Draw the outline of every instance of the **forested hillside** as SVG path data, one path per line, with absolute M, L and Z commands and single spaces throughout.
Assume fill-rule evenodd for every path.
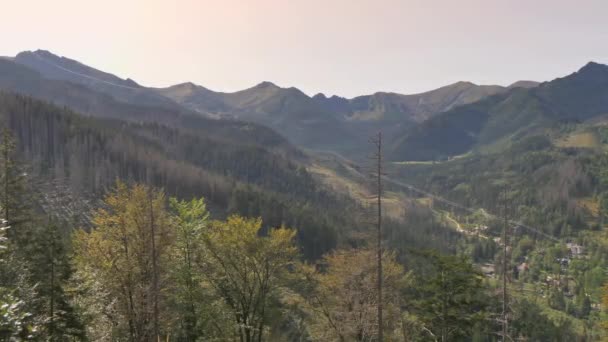
M 328 323 L 345 308 L 341 302 L 319 300 L 336 290 L 335 283 L 303 261 L 307 260 L 337 268 L 335 274 L 345 278 L 363 271 L 367 276 L 362 288 L 344 298 L 356 298 L 358 291 L 373 293 L 374 266 L 356 261 L 366 257 L 368 223 L 361 203 L 323 188 L 305 169 L 307 158 L 228 139 L 223 140 L 153 123 L 140 123 L 82 116 L 69 110 L 22 95 L 4 93 L 0 95 L 0 120 L 5 127 L 2 136 L 2 184 L 1 207 L 7 220 L 2 242 L 6 248 L 2 255 L 1 299 L 5 304 L 0 336 L 29 340 L 120 340 L 147 341 L 153 336 L 166 336 L 180 340 L 243 338 L 248 341 L 298 339 L 324 340 L 360 334 L 349 330 L 356 329 L 349 317 L 337 331 L 328 331 Z M 388 222 L 385 227 L 400 255 L 387 254 L 387 281 L 395 286 L 390 298 L 397 298 L 406 278 L 398 259 L 405 260 L 410 247 L 430 247 L 449 252 L 461 238 L 439 223 L 424 228 L 411 225 L 415 221 Z M 402 306 L 394 301 L 388 323 L 393 328 L 404 327 L 400 321 Z M 373 315 L 358 323 L 366 336 L 374 336 Z M 365 314 L 375 305 L 371 297 L 353 315 Z M 225 283 L 226 277 L 241 276 L 246 272 L 245 282 Z M 200 196 L 205 196 L 212 216 L 207 213 Z M 244 304 L 253 311 L 239 315 Z M 183 263 L 180 255 L 187 255 L 193 260 Z M 345 251 L 327 254 L 339 246 Z M 437 233 L 436 238 L 428 235 L 429 230 Z M 350 265 L 341 276 L 343 264 Z M 121 184 L 144 183 L 150 186 Z M 295 230 L 274 229 L 285 226 Z M 402 335 L 401 329 L 392 334 Z
M 215 215 L 221 217 L 233 213 L 254 217 L 262 216 L 265 227 L 275 227 L 285 224 L 299 228 L 298 236 L 305 256 L 315 259 L 341 241 L 348 241 L 355 232 L 368 229 L 366 204 L 352 198 L 346 193 L 333 191 L 308 172 L 309 159 L 300 152 L 289 153 L 245 142 L 200 134 L 152 123 L 142 123 L 86 117 L 65 109 L 21 95 L 2 93 L 0 97 L 0 118 L 15 136 L 20 158 L 28 167 L 28 171 L 38 184 L 56 184 L 76 198 L 93 199 L 103 195 L 117 180 L 146 183 L 163 188 L 171 195 L 186 198 L 205 196 Z M 76 213 L 61 206 L 55 208 L 52 203 L 44 203 L 64 219 L 82 221 L 89 213 Z M 426 240 L 423 228 L 416 228 L 407 235 L 420 235 L 417 239 Z M 448 248 L 450 238 L 428 243 Z M 402 223 L 395 223 L 395 230 L 399 230 Z
M 585 332 L 590 340 L 599 340 L 601 335 L 600 322 L 605 319 L 603 311 L 606 289 L 605 261 L 608 250 L 606 231 L 606 169 L 608 165 L 606 154 L 606 134 L 605 125 L 562 123 L 544 134 L 533 135 L 512 143 L 508 148 L 482 154 L 470 154 L 447 161 L 394 163 L 390 168 L 393 179 L 407 180 L 408 184 L 426 191 L 422 196 L 431 198 L 438 194 L 450 202 L 436 201 L 435 208 L 454 221 L 458 229 L 466 234 L 482 237 L 479 241 L 469 245 L 469 254 L 484 268 L 491 279 L 500 279 L 499 273 L 503 268 L 503 253 L 497 252 L 495 243 L 503 245 L 505 231 L 509 234 L 508 264 L 513 268 L 507 272 L 514 301 L 533 299 L 554 322 L 566 322 L 579 332 Z
M 568 122 L 578 123 L 604 116 L 608 110 L 608 66 L 590 62 L 578 71 L 568 76 L 550 81 L 533 88 L 515 88 L 510 91 L 485 98 L 477 102 L 455 108 L 430 119 L 417 126 L 405 129 L 394 141 L 391 157 L 395 161 L 412 160 L 435 160 L 444 159 L 466 153 L 472 150 L 482 150 L 492 145 L 508 144 L 527 136 L 540 133 L 561 123 Z
M 2 178 L 12 185 L 0 195 L 9 228 L 3 231 L 7 248 L 2 257 L 2 300 L 12 306 L 2 324 L 1 334 L 33 340 L 51 338 L 57 340 L 149 340 L 151 335 L 186 341 L 215 339 L 226 340 L 363 340 L 376 336 L 374 265 L 368 215 L 352 215 L 362 209 L 356 202 L 327 192 L 296 162 L 254 146 L 219 142 L 160 125 L 91 118 L 27 97 L 4 93 L 1 97 L 2 119 L 17 138 L 13 146 L 8 131 L 3 132 Z M 420 198 L 420 204 L 410 207 L 404 222 L 386 222 L 385 289 L 385 335 L 395 339 L 429 340 L 442 335 L 444 340 L 466 340 L 470 336 L 491 337 L 499 325 L 489 318 L 499 311 L 494 277 L 485 278 L 466 256 L 478 262 L 488 262 L 500 255 L 498 246 L 484 234 L 476 236 L 449 229 L 449 220 L 462 219 L 459 213 L 446 214 L 438 207 L 431 211 Z M 594 294 L 588 302 L 577 299 L 570 312 L 580 318 L 553 318 L 555 310 L 548 314 L 543 303 L 524 296 L 512 301 L 512 335 L 563 341 L 600 334 L 596 327 L 585 333 L 578 328 L 585 316 L 597 321 L 598 312 L 585 308 L 598 301 L 594 268 L 581 264 L 580 277 Z M 85 220 L 69 217 L 62 202 L 45 203 L 43 214 L 38 204 L 48 200 L 35 186 L 45 184 L 41 191 L 53 190 L 50 179 L 63 180 L 77 199 L 96 198 L 87 208 L 77 206 L 68 212 L 89 218 Z M 523 234 L 515 257 L 532 256 Z M 448 299 L 448 309 L 459 316 L 446 316 L 434 303 Z M 116 183 L 116 179 L 151 184 L 164 189 Z M 558 250 L 541 237 L 537 245 Z M 458 257 L 437 254 L 436 250 L 462 254 Z M 434 184 L 448 184 L 431 175 Z M 535 325 L 522 324 L 532 316 Z M 536 279 L 549 270 L 540 268 Z M 501 225 L 489 222 L 494 231 Z M 357 301 L 356 308 L 344 303 Z M 480 197 L 479 203 L 493 204 Z M 184 201 L 169 196 L 194 199 Z M 296 228 L 274 230 L 283 226 Z M 208 147 L 193 150 L 191 146 Z M 28 172 L 23 175 L 26 160 Z
M 338 216 L 312 215 L 305 211 L 326 206 L 349 205 L 347 200 L 341 200 L 318 186 L 298 160 L 288 158 L 256 145 L 190 133 L 155 124 L 139 124 L 113 120 L 100 120 L 84 117 L 64 109 L 25 97 L 5 93 L 0 96 L 2 118 L 17 137 L 20 154 L 31 167 L 33 174 L 41 176 L 48 180 L 59 179 L 71 185 L 72 190 L 84 196 L 100 196 L 118 180 L 149 183 L 164 188 L 170 193 L 184 198 L 205 195 L 213 207 L 220 208 L 222 213 L 237 212 L 253 216 L 262 216 L 268 226 L 277 226 L 283 223 L 293 224 L 298 220 L 319 220 L 305 225 L 317 228 L 311 237 L 302 232 L 302 238 L 317 242 L 311 245 L 321 253 L 335 244 L 335 231 L 324 222 L 339 219 Z

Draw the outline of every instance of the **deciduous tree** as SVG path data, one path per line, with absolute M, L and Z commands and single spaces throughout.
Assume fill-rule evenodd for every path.
M 276 295 L 284 277 L 297 260 L 298 251 L 294 243 L 295 230 L 286 228 L 271 229 L 264 236 L 260 231 L 262 227 L 261 219 L 248 219 L 238 216 L 231 216 L 225 221 L 214 221 L 203 237 L 204 247 L 204 257 L 196 264 L 204 278 L 204 280 L 222 300 L 232 313 L 234 332 L 238 339 L 245 342 L 262 341 L 268 326 L 268 302 Z
M 307 299 L 304 303 L 309 316 L 309 333 L 314 341 L 372 341 L 377 335 L 377 313 L 376 268 L 375 249 L 348 249 L 334 251 L 325 256 L 321 264 L 316 267 L 303 267 L 303 280 L 308 288 L 302 295 Z M 383 278 L 384 334 L 386 339 L 404 339 L 403 333 L 401 299 L 400 291 L 406 286 L 408 280 L 402 266 L 396 262 L 394 252 L 385 252 L 383 256 Z
M 113 192 L 105 197 L 105 208 L 96 211 L 93 219 L 94 229 L 89 232 L 79 230 L 74 237 L 74 249 L 77 268 L 91 272 L 103 284 L 103 290 L 109 293 L 108 299 L 117 302 L 116 311 L 113 321 L 119 323 L 119 328 L 125 330 L 131 341 L 141 341 L 156 340 L 164 333 L 160 317 L 165 301 L 163 290 L 166 286 L 164 280 L 166 262 L 173 237 L 170 218 L 165 207 L 165 197 L 163 192 L 141 185 L 128 186 L 119 182 Z

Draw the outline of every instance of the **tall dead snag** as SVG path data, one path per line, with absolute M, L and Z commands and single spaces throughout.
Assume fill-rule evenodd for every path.
M 377 218 L 376 224 L 377 236 L 377 298 L 378 296 L 377 305 L 378 337 L 378 341 L 383 342 L 383 315 L 382 276 L 382 255 L 383 253 L 382 246 L 382 185 L 383 167 L 382 138 L 382 134 L 380 131 L 376 136 L 369 140 L 375 147 L 375 151 L 372 158 L 375 163 L 375 171 L 372 176 L 375 178 L 376 192 Z

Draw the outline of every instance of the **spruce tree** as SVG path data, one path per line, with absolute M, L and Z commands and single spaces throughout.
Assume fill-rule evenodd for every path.
M 70 298 L 66 292 L 66 288 L 72 274 L 72 270 L 68 253 L 67 239 L 62 234 L 58 224 L 52 221 L 47 224 L 43 224 L 38 228 L 30 230 L 30 243 L 27 249 L 29 258 L 28 262 L 31 270 L 31 281 L 37 285 L 37 310 L 45 318 L 44 333 L 48 341 L 80 340 L 84 339 L 84 328 L 70 303 Z

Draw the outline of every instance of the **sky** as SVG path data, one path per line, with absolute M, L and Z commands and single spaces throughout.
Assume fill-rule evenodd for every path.
M 311 95 L 319 92 L 349 97 L 381 91 L 390 91 L 408 94 L 426 91 L 462 80 L 482 84 L 507 85 L 521 79 L 545 81 L 574 72 L 590 60 L 608 64 L 608 1 L 598 0 L 258 0 L 0 0 L 0 55 L 12 56 L 23 50 L 44 49 L 125 78 L 129 77 L 144 85 L 160 87 L 190 81 L 217 91 L 237 91 L 267 80 L 285 87 L 295 86 Z

